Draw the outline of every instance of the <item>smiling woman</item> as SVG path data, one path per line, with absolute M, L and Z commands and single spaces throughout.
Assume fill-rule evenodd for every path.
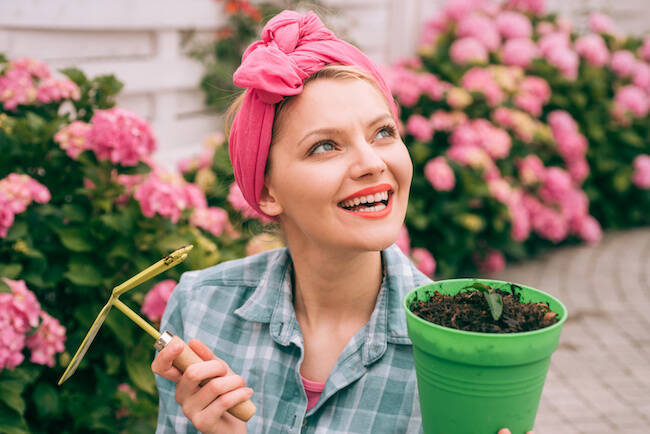
M 336 38 L 312 12 L 304 15 L 287 10 L 270 20 L 262 32 L 262 40 L 250 45 L 234 78 L 235 84 L 248 88 L 232 109 L 229 149 L 237 182 L 251 207 L 279 224 L 286 237 L 288 247 L 221 264 L 208 269 L 187 273 L 173 292 L 162 320 L 162 326 L 185 339 L 204 361 L 191 366 L 182 374 L 171 365 L 183 348 L 169 345 L 155 357 L 151 367 L 157 375 L 160 400 L 158 432 L 187 432 L 195 428 L 203 432 L 249 432 L 408 433 L 421 432 L 421 419 L 412 350 L 400 304 L 407 291 L 430 282 L 394 245 L 404 221 L 413 169 L 407 150 L 398 133 L 396 109 L 388 87 L 372 62 L 354 47 Z M 246 424 L 227 413 L 228 409 L 250 398 L 259 410 Z

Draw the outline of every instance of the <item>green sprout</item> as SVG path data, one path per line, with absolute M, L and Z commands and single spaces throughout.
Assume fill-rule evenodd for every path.
M 479 291 L 483 293 L 490 309 L 491 314 L 494 320 L 494 321 L 498 321 L 502 314 L 503 310 L 503 303 L 502 296 L 496 292 L 495 288 L 489 286 L 478 282 L 476 282 L 471 285 L 463 288 L 463 289 L 467 289 L 472 288 Z

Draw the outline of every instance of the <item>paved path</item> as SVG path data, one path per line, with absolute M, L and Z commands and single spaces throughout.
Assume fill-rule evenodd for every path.
M 538 288 L 558 297 L 567 306 L 569 316 L 564 326 L 559 346 L 552 358 L 536 422 L 535 434 L 612 433 L 637 434 L 650 433 L 650 227 L 632 230 L 606 233 L 600 245 L 560 248 L 537 260 L 508 267 L 493 278 L 525 284 Z

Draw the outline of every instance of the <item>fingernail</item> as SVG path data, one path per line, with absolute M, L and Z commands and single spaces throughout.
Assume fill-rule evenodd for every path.
M 182 345 L 178 342 L 173 342 L 168 346 L 170 347 L 170 351 L 175 352 L 180 351 L 182 347 Z
M 254 392 L 252 388 L 247 388 L 249 387 L 245 388 L 247 390 L 248 394 L 249 397 L 253 395 Z

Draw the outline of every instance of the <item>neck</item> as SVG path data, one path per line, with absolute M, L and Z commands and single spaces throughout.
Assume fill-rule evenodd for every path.
M 294 266 L 295 286 L 294 307 L 301 326 L 308 328 L 343 327 L 356 326 L 360 328 L 369 320 L 375 305 L 382 279 L 381 255 L 380 251 L 360 252 L 348 252 L 307 249 L 292 249 L 291 254 Z

